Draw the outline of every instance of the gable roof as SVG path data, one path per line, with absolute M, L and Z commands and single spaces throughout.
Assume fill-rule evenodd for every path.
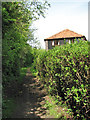
M 45 39 L 45 40 L 52 39 L 64 38 L 68 38 L 79 37 L 84 37 L 84 36 L 75 32 L 68 29 L 66 29 L 52 36 Z

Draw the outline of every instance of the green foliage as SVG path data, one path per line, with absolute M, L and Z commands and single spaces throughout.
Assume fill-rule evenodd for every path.
M 3 106 L 2 110 L 2 114 L 3 118 L 10 118 L 15 108 L 15 102 L 13 98 L 11 98 L 3 100 L 3 102 L 2 106 Z
M 66 120 L 66 119 L 71 117 L 70 114 L 71 113 L 69 110 L 69 113 L 67 113 L 68 109 L 65 104 L 61 103 L 61 100 L 56 98 L 56 97 L 48 95 L 50 96 L 48 98 L 45 102 L 44 108 L 45 107 L 47 110 L 48 108 L 48 114 L 54 118 L 60 118 L 58 120 L 61 118 L 63 118 L 65 120 Z
M 23 80 L 21 76 L 23 76 L 24 74 L 21 75 L 21 68 L 25 66 L 30 66 L 32 63 L 34 58 L 31 46 L 30 47 L 27 43 L 28 39 L 29 41 L 34 40 L 33 29 L 31 29 L 31 28 L 33 21 L 39 19 L 40 16 L 45 16 L 45 10 L 48 9 L 49 5 L 47 1 L 46 0 L 43 2 L 36 1 L 36 0 L 32 2 L 27 2 L 27 0 L 22 1 L 24 2 L 2 2 L 2 76 L 3 92 L 3 96 L 5 91 L 5 90 L 10 87 L 16 90 L 18 84 L 22 84 Z M 10 105 L 6 100 L 5 102 L 7 102 L 4 106 L 8 104 L 9 108 L 10 106 Z M 3 102 L 4 104 L 4 100 Z
M 23 25 L 26 25 L 22 22 L 22 18 L 20 22 L 20 19 L 18 24 L 17 21 L 18 23 L 18 17 L 19 19 L 22 15 L 21 12 L 19 12 L 22 7 L 19 7 L 19 3 L 15 2 L 16 3 L 12 2 L 4 2 L 6 3 L 2 3 L 2 30 L 3 34 L 2 39 L 3 43 L 2 41 L 2 59 L 3 63 L 2 64 L 3 68 L 2 66 L 3 74 L 3 83 L 4 81 L 6 82 L 9 78 L 10 80 L 10 77 L 14 76 L 16 77 L 20 75 L 20 68 L 22 65 L 24 61 L 23 55 L 21 55 L 21 52 L 23 52 L 23 49 L 27 46 L 25 45 L 27 40 L 26 37 L 27 34 L 23 34 L 25 33 L 25 29 L 23 32 L 23 27 L 21 27 L 21 21 Z M 25 17 L 24 15 L 23 18 Z
M 36 65 L 37 71 L 38 69 L 38 74 L 42 82 L 43 83 L 44 83 L 47 88 L 47 91 L 52 95 L 58 95 L 62 97 L 62 100 L 66 102 L 70 109 L 72 109 L 73 113 L 73 114 L 75 117 L 75 119 L 78 119 L 89 118 L 89 85 L 89 77 L 90 63 L 89 65 L 90 58 L 89 60 L 90 56 L 88 49 L 89 47 L 89 42 L 80 40 L 78 44 L 76 41 L 74 44 L 66 44 L 62 46 L 54 48 L 54 49 L 47 51 L 49 52 L 44 52 L 44 54 L 38 56 Z
M 34 75 L 38 74 L 36 67 L 37 60 L 38 56 L 40 56 L 41 55 L 42 57 L 42 53 L 44 56 L 45 51 L 46 50 L 42 49 L 33 48 L 32 50 L 33 58 L 33 62 L 31 67 L 31 71 L 33 74 Z
M 27 68 L 28 67 L 24 67 L 20 69 L 20 76 L 21 77 L 17 78 L 17 84 L 22 84 L 25 76 L 26 76 Z
M 39 15 L 42 16 L 44 16 L 45 11 L 49 6 L 48 2 L 46 0 L 43 2 L 36 1 L 30 2 L 25 1 L 21 2 L 3 2 L 2 5 L 2 40 L 2 58 L 3 64 L 2 62 L 3 78 L 3 84 L 11 78 L 9 77 L 18 77 L 20 74 L 20 68 L 24 66 L 30 66 L 33 60 L 32 49 L 28 44 L 27 46 L 27 41 L 35 38 L 33 36 L 33 31 L 31 28 L 32 22 L 37 19 L 39 19 Z

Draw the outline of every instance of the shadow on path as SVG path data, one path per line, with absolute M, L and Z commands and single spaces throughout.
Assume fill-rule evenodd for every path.
M 32 75 L 29 69 L 28 68 L 27 73 L 24 80 L 23 85 L 21 89 L 22 90 L 18 92 L 20 93 L 14 98 L 16 103 L 16 108 L 11 118 L 45 118 L 46 116 L 46 109 L 45 107 L 41 107 L 43 106 L 41 105 L 45 103 L 45 99 L 46 93 L 43 87 L 44 86 L 41 86 L 37 79 L 34 77 Z

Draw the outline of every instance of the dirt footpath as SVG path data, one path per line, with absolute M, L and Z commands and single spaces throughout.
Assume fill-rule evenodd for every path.
M 15 97 L 16 105 L 17 106 L 15 110 L 12 115 L 12 118 L 51 118 L 51 116 L 48 116 L 46 115 L 47 111 L 45 107 L 42 107 L 42 106 L 45 102 L 45 100 L 47 96 L 46 92 L 45 91 L 43 86 L 41 86 L 41 85 L 37 79 L 38 78 L 33 77 L 30 71 L 30 69 L 28 69 L 27 72 L 26 77 L 25 75 L 24 83 L 23 83 L 21 91 L 20 90 L 18 96 Z

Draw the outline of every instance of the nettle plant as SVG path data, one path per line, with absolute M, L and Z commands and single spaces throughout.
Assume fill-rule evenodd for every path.
M 62 100 L 66 102 L 69 108 L 72 109 L 73 113 L 73 114 L 75 117 L 75 119 L 80 119 L 89 118 L 89 76 L 90 66 L 89 61 L 90 63 L 89 45 L 90 44 L 88 41 L 84 41 L 80 40 L 78 44 L 77 40 L 75 43 L 68 44 L 58 47 L 53 48 L 55 49 L 49 50 L 43 54 L 42 55 L 40 54 L 37 59 L 37 69 L 39 74 L 38 74 L 41 80 L 45 85 L 50 94 L 55 95 L 59 95 L 62 99 Z

